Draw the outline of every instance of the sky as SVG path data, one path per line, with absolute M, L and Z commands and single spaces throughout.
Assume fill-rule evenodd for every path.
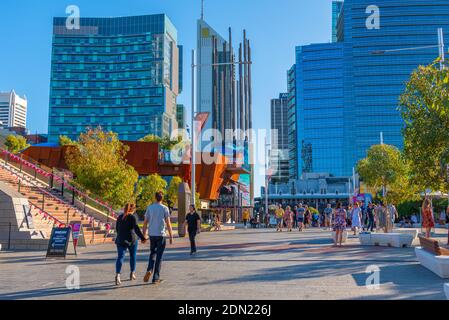
M 178 98 L 178 103 L 183 103 L 190 111 L 191 97 L 191 75 L 189 65 L 191 58 L 191 51 L 196 45 L 196 21 L 200 16 L 201 0 L 33 0 L 0 0 L 0 37 L 1 41 L 0 58 L 0 91 L 9 91 L 13 89 L 20 95 L 25 95 L 28 100 L 28 127 L 32 133 L 47 133 L 49 96 L 52 30 L 52 17 L 65 15 L 66 6 L 77 5 L 80 9 L 81 17 L 109 17 L 166 13 L 178 31 L 178 43 L 184 46 L 184 90 Z M 258 129 L 270 127 L 270 99 L 278 97 L 280 92 L 285 92 L 287 87 L 287 70 L 295 63 L 295 46 L 327 42 L 331 42 L 331 0 L 205 0 L 204 9 L 206 22 L 226 38 L 228 26 L 233 28 L 234 45 L 240 41 L 243 28 L 247 30 L 247 35 L 252 43 L 253 67 L 252 71 L 253 101 L 253 128 Z M 255 196 L 260 195 L 260 188 L 264 183 L 261 163 L 255 163 Z

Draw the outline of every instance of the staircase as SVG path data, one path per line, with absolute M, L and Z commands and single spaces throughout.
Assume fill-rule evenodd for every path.
M 55 223 L 69 224 L 77 222 L 82 224 L 83 228 L 86 245 L 93 244 L 113 243 L 113 235 L 99 226 L 99 221 L 96 221 L 73 206 L 65 202 L 50 192 L 44 187 L 20 174 L 3 162 L 0 162 L 0 181 L 2 181 L 26 197 L 32 207 L 33 221 L 36 229 L 42 231 L 48 238 Z M 56 223 L 54 220 L 58 220 Z

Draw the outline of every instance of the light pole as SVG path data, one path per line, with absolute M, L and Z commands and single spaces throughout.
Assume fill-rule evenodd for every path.
M 208 67 L 226 66 L 237 65 L 250 65 L 253 63 L 250 61 L 237 61 L 220 63 L 202 64 L 195 64 L 195 51 L 193 48 L 192 53 L 192 57 L 191 70 L 192 74 L 191 78 L 192 84 L 192 99 L 191 122 L 191 154 L 191 190 L 192 204 L 195 204 L 195 195 L 196 191 L 195 182 L 196 176 L 195 178 L 196 169 L 195 171 L 196 159 L 196 147 L 197 149 L 195 118 L 196 114 L 195 99 L 195 68 Z
M 267 137 L 265 137 L 265 213 L 267 216 L 269 211 L 268 208 L 268 185 L 270 177 L 269 178 L 268 169 L 268 149 L 270 145 L 267 141 Z
M 438 48 L 439 50 L 439 56 L 441 57 L 440 62 L 440 70 L 444 70 L 445 54 L 444 35 L 443 30 L 442 28 L 438 28 L 438 45 L 421 46 L 396 49 L 384 50 L 376 50 L 371 52 L 371 54 L 378 55 L 382 55 L 388 53 L 406 51 L 413 51 L 426 49 L 433 48 Z

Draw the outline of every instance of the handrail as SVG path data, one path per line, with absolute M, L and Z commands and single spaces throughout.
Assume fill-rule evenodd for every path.
M 53 173 L 43 169 L 41 164 L 34 164 L 28 161 L 23 159 L 23 155 L 17 156 L 8 151 L 4 149 L 0 148 L 0 152 L 5 156 L 5 163 L 8 164 L 7 156 L 11 159 L 20 163 L 20 171 L 22 171 L 23 164 L 24 165 L 34 170 L 35 176 L 34 178 L 37 180 L 37 173 L 45 177 L 49 177 L 53 183 L 54 180 L 61 184 L 63 188 L 65 187 L 71 191 L 75 196 L 75 194 L 80 198 L 88 200 L 106 209 L 107 213 L 102 212 L 105 216 L 114 218 L 117 216 L 116 212 L 105 202 L 97 198 L 95 199 L 80 190 L 59 176 Z M 42 181 L 50 187 L 51 187 L 49 182 Z M 72 205 L 76 205 L 74 199 L 72 201 Z M 9 163 L 11 166 L 11 161 Z

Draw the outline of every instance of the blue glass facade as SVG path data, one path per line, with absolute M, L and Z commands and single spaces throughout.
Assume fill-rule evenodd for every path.
M 344 132 L 343 109 L 344 105 L 343 92 L 343 43 L 330 43 L 328 44 L 318 44 L 296 47 L 296 71 L 297 135 L 299 167 L 299 172 L 327 172 L 337 175 L 341 175 L 343 171 L 343 148 Z
M 180 67 L 182 52 L 177 45 L 177 31 L 166 15 L 162 14 L 130 17 L 108 18 L 80 18 L 80 29 L 66 29 L 66 18 L 54 18 L 49 121 L 49 141 L 58 141 L 60 135 L 66 135 L 74 139 L 88 127 L 100 126 L 107 130 L 111 130 L 119 134 L 119 138 L 125 140 L 137 140 L 148 134 L 167 135 L 177 127 L 176 116 L 176 98 L 182 87 L 182 71 Z
M 337 42 L 338 40 L 338 36 L 337 38 L 338 32 L 338 23 L 340 15 L 340 14 L 342 11 L 343 3 L 344 5 L 343 1 L 333 1 L 332 4 L 332 42 Z
M 449 0 L 375 0 L 345 0 L 339 16 L 335 14 L 337 4 L 333 3 L 333 35 L 337 34 L 337 43 L 304 46 L 296 48 L 297 147 L 298 151 L 299 172 L 328 172 L 334 175 L 351 176 L 353 168 L 359 160 L 365 157 L 367 151 L 372 145 L 380 143 L 380 134 L 383 133 L 384 142 L 402 148 L 403 144 L 402 130 L 403 122 L 398 109 L 399 98 L 403 91 L 412 71 L 420 65 L 428 65 L 438 58 L 438 47 L 433 48 L 372 54 L 376 51 L 438 45 L 438 28 L 443 28 L 445 36 L 445 43 L 449 43 Z M 380 9 L 379 28 L 367 28 L 367 22 L 373 12 L 366 10 L 371 5 L 375 5 Z
M 352 174 L 352 168 L 358 160 L 366 156 L 367 149 L 372 145 L 380 142 L 380 132 L 383 132 L 384 142 L 402 148 L 403 140 L 401 132 L 403 124 L 400 114 L 397 109 L 399 97 L 405 88 L 405 84 L 411 73 L 418 65 L 429 64 L 438 57 L 438 48 L 386 53 L 382 55 L 371 54 L 373 51 L 432 45 L 438 45 L 437 29 L 441 27 L 445 33 L 445 43 L 449 42 L 449 0 L 378 0 L 374 2 L 370 0 L 346 0 L 344 4 L 344 57 L 345 117 L 344 174 L 348 175 Z M 375 4 L 380 8 L 380 29 L 367 29 L 365 20 L 371 15 L 366 13 L 366 7 Z

